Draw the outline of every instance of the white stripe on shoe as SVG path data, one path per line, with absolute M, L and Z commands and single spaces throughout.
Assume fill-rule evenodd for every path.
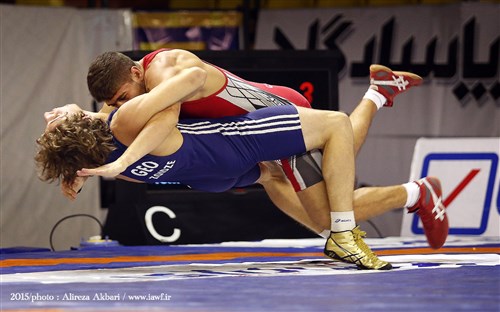
M 433 210 L 432 208 L 432 213 L 435 214 L 435 220 L 440 219 L 442 222 L 444 219 L 445 212 L 445 208 L 442 202 L 442 197 L 437 195 L 431 183 L 429 183 L 427 179 L 423 179 L 422 181 L 426 186 L 430 192 L 433 200 L 434 206 Z
M 398 90 L 406 90 L 406 86 L 410 85 L 409 84 L 409 81 L 404 79 L 404 76 L 396 76 L 392 75 L 393 80 L 378 80 L 372 79 L 370 80 L 370 84 L 385 86 L 394 86 L 398 88 Z

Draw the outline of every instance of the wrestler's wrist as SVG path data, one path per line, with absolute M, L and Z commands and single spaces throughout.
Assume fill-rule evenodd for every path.
M 117 159 L 115 162 L 115 168 L 117 172 L 117 174 L 119 174 L 126 170 L 126 168 L 132 164 L 133 163 L 125 159 Z

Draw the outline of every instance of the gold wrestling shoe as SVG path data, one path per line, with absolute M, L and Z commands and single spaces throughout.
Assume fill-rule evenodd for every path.
M 393 269 L 390 263 L 380 260 L 365 243 L 362 238 L 366 236 L 365 232 L 360 230 L 358 225 L 352 231 L 332 232 L 327 240 L 324 250 L 325 255 L 333 259 L 348 263 L 356 264 L 359 268 L 364 269 L 387 270 Z

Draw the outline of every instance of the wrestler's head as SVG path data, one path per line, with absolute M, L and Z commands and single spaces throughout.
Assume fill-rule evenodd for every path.
M 47 124 L 45 131 L 36 141 L 38 149 L 35 158 L 35 163 L 38 170 L 38 174 L 41 180 L 52 182 L 56 180 L 69 184 L 76 178 L 76 172 L 82 168 L 93 168 L 103 165 L 106 161 L 109 155 L 114 149 L 113 138 L 110 130 L 106 122 L 100 118 L 96 118 L 84 111 L 75 104 L 71 104 L 56 108 L 51 111 L 44 114 Z
M 90 65 L 87 77 L 87 82 L 90 93 L 98 102 L 106 102 L 107 105 L 118 107 L 129 99 L 146 92 L 144 78 L 144 74 L 141 66 L 125 55 L 118 52 L 105 52 L 97 57 Z
M 82 113 L 88 116 L 86 118 L 91 118 L 90 114 L 82 109 L 76 104 L 66 104 L 66 105 L 54 108 L 50 111 L 44 113 L 44 118 L 46 122 L 46 132 L 51 131 L 56 128 L 56 126 L 60 124 L 68 118 L 78 113 Z

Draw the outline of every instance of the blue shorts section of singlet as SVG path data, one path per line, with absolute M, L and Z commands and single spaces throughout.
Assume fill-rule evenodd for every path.
M 265 108 L 243 115 L 210 120 L 204 119 L 181 120 L 178 125 L 184 140 L 182 146 L 173 154 L 166 156 L 159 156 L 147 155 L 127 169 L 122 175 L 148 183 L 165 182 L 178 182 L 189 186 L 194 189 L 211 192 L 222 192 L 234 187 L 241 187 L 250 185 L 256 182 L 260 175 L 259 162 L 285 158 L 306 152 L 299 116 L 296 107 L 289 105 Z M 125 150 L 126 146 L 115 140 L 117 147 L 108 160 L 110 162 L 118 158 Z

